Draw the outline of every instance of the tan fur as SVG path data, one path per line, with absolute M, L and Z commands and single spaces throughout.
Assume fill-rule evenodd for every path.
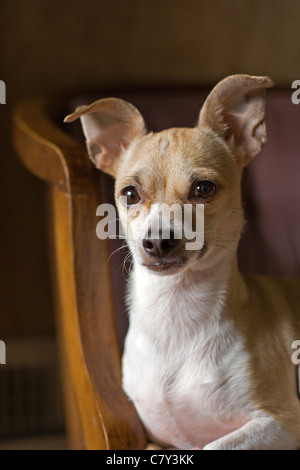
M 246 343 L 251 359 L 249 370 L 251 385 L 252 399 L 259 407 L 271 415 L 300 442 L 300 403 L 297 391 L 297 380 L 296 367 L 291 360 L 291 345 L 296 338 L 300 338 L 300 279 L 278 279 L 252 275 L 242 276 L 234 267 L 232 275 L 231 289 L 228 295 L 228 311 L 236 326 L 246 339 Z

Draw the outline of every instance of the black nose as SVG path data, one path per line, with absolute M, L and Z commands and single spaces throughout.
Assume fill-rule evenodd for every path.
M 156 239 L 152 239 L 147 237 L 143 239 L 143 247 L 147 254 L 151 256 L 161 258 L 169 254 L 177 245 L 179 240 L 174 238 L 174 232 L 170 231 L 170 238 L 163 238 L 161 237 Z

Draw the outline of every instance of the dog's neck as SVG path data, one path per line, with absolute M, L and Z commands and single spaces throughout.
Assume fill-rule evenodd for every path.
M 219 259 L 217 264 L 208 268 L 190 269 L 174 275 L 161 276 L 151 273 L 139 265 L 134 266 L 131 280 L 130 305 L 130 322 L 134 322 L 148 334 L 159 335 L 159 331 L 164 331 L 164 335 L 169 331 L 175 331 L 190 335 L 195 330 L 195 326 L 202 326 L 209 323 L 223 321 L 226 316 L 228 297 L 231 301 L 240 301 L 241 293 L 246 294 L 242 276 L 238 270 L 236 257 L 236 253 L 229 253 Z

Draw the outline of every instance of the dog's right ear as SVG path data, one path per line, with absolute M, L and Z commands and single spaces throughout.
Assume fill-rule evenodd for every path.
M 102 170 L 114 176 L 116 175 L 120 155 L 130 144 L 135 138 L 143 136 L 146 133 L 144 120 L 138 110 L 132 105 L 124 100 L 113 98 L 106 98 L 95 102 L 90 105 L 78 107 L 75 112 L 67 116 L 63 122 L 71 122 L 80 118 L 84 134 L 86 138 L 86 143 L 89 156 L 97 168 Z

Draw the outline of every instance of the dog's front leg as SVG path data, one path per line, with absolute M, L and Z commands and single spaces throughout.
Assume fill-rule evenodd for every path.
M 212 442 L 204 447 L 203 450 L 293 450 L 299 448 L 299 444 L 284 428 L 271 417 L 259 417 L 248 422 L 240 428 Z

